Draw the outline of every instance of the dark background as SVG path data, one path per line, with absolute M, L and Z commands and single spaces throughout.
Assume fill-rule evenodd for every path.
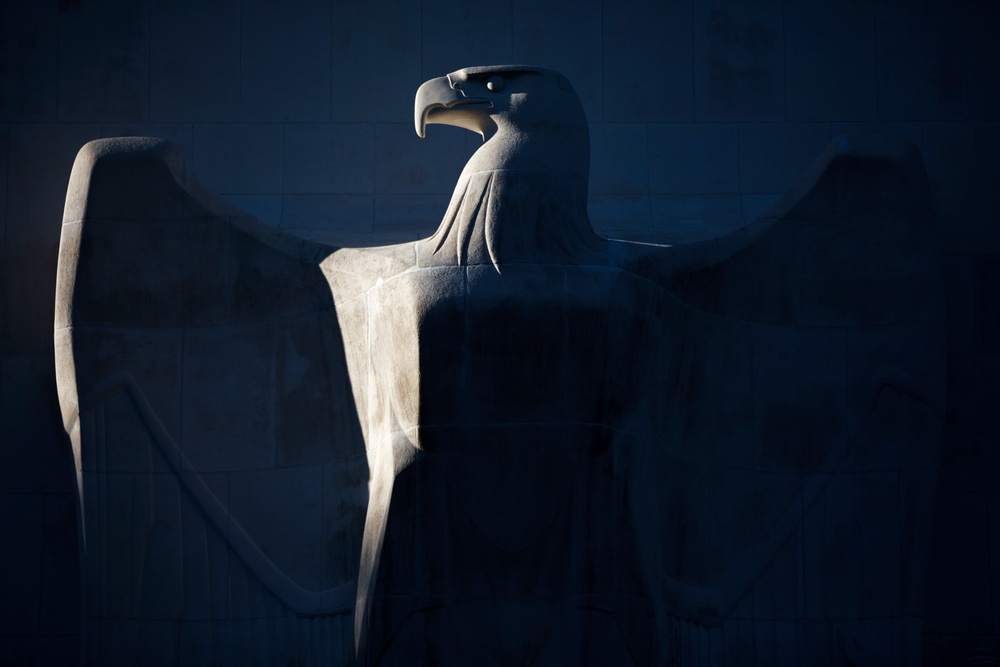
M 53 294 L 61 214 L 70 167 L 80 145 L 95 138 L 137 133 L 178 141 L 204 182 L 267 222 L 307 236 L 346 243 L 415 237 L 435 228 L 475 136 L 435 125 L 423 142 L 412 131 L 412 96 L 420 82 L 464 66 L 522 62 L 559 69 L 571 79 L 584 102 L 592 130 L 591 214 L 597 228 L 620 238 L 674 242 L 714 236 L 765 210 L 838 132 L 873 132 L 905 138 L 921 148 L 930 179 L 947 282 L 949 364 L 947 421 L 926 603 L 925 664 L 952 665 L 1000 651 L 1000 41 L 1000 3 L 971 0 L 731 0 L 543 2 L 539 0 L 342 2 L 327 0 L 1 0 L 0 5 L 0 539 L 0 664 L 72 664 L 79 641 L 79 572 L 72 461 L 56 403 L 52 349 Z

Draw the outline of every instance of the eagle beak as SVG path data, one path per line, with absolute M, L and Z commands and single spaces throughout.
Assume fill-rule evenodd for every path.
M 416 93 L 414 111 L 415 130 L 419 137 L 425 138 L 425 125 L 437 123 L 453 125 L 475 131 L 482 134 L 482 127 L 488 123 L 479 110 L 493 108 L 493 104 L 488 99 L 467 97 L 456 83 L 448 75 L 429 80 L 422 84 Z

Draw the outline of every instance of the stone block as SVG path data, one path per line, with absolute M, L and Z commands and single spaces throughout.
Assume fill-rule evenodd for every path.
M 784 9 L 785 58 L 785 112 L 788 120 L 867 120 L 876 118 L 876 70 L 871 66 L 875 58 L 875 28 L 872 18 L 874 9 L 872 0 L 852 0 L 848 2 L 825 1 L 817 3 L 788 5 Z
M 1000 355 L 1000 303 L 997 298 L 1000 287 L 1000 256 L 982 256 L 974 259 L 972 268 L 973 290 L 975 297 L 975 335 L 976 351 L 981 354 Z
M 343 123 L 333 124 L 286 124 L 284 131 L 284 172 L 283 185 L 285 193 L 327 193 L 352 194 L 373 192 L 374 180 L 375 129 L 372 124 Z
M 989 526 L 989 540 L 991 546 L 1000 543 L 1000 493 L 994 492 L 989 494 L 989 501 L 988 509 L 990 525 Z M 995 634 L 1000 626 L 1000 582 L 997 577 L 991 577 L 991 592 L 990 590 L 993 623 L 992 632 Z M 992 573 L 994 571 L 995 565 L 991 562 L 990 568 Z
M 400 122 L 407 119 L 413 103 L 413 92 L 423 81 L 421 66 L 421 6 L 406 0 L 391 0 L 383 3 L 334 3 L 332 9 L 332 120 L 342 122 Z M 441 75 L 450 70 L 443 70 L 427 76 Z
M 900 604 L 903 615 L 919 619 L 924 616 L 928 566 L 929 546 L 931 542 L 935 501 L 938 484 L 936 471 L 923 470 L 903 470 L 898 473 L 899 489 L 899 506 L 904 509 L 899 518 L 900 552 Z
M 282 191 L 282 129 L 279 124 L 198 124 L 194 126 L 194 148 L 192 164 L 199 177 L 210 189 L 223 193 L 278 193 Z
M 888 325 L 852 328 L 847 333 L 847 370 L 848 432 L 852 438 L 875 438 L 868 443 L 879 447 L 876 453 L 860 443 L 852 454 L 853 464 L 861 469 L 936 468 L 941 435 L 934 439 L 931 434 L 941 432 L 942 422 L 938 411 L 945 401 L 945 362 L 943 356 L 929 354 L 930 350 L 944 349 L 943 331 L 923 323 L 902 323 Z M 887 388 L 883 383 L 889 380 L 897 385 Z M 896 369 L 887 378 L 886 367 Z M 910 385 L 898 386 L 903 377 Z M 867 434 L 858 433 L 863 428 L 870 429 Z
M 966 49 L 963 19 L 964 10 L 953 4 L 933 2 L 913 3 L 877 3 L 875 13 L 876 41 L 875 66 L 877 73 L 879 118 L 889 120 L 938 120 L 959 118 L 964 110 L 967 87 L 964 77 L 968 56 Z
M 861 603 L 861 588 L 864 574 L 858 549 L 863 531 L 852 512 L 845 512 L 845 508 L 854 508 L 857 501 L 855 477 L 852 473 L 837 473 L 830 478 L 817 502 L 803 515 L 803 564 L 806 616 L 813 620 L 836 620 L 860 618 L 865 615 Z
M 101 128 L 95 124 L 17 124 L 9 127 L 9 142 L 8 165 L 17 165 L 15 169 L 8 168 L 6 203 L 6 246 L 8 254 L 47 254 L 51 257 L 58 245 L 63 208 L 66 198 L 66 186 L 75 157 L 81 146 L 91 139 L 99 138 Z M 24 283 L 47 280 L 45 275 L 22 276 Z
M 925 606 L 925 632 L 938 634 L 987 633 L 992 631 L 991 613 L 992 608 L 990 587 L 983 583 L 990 581 L 990 553 L 989 494 L 983 493 L 942 492 L 938 494 L 934 517 Z
M 567 394 L 564 387 L 567 352 L 560 337 L 551 336 L 550 331 L 563 331 L 567 324 L 566 306 L 555 306 L 550 296 L 552 289 L 562 290 L 564 275 L 561 267 L 525 264 L 507 270 L 501 275 L 491 266 L 475 266 L 468 269 L 469 291 L 475 290 L 480 296 L 468 304 L 468 321 L 492 324 L 467 333 L 455 332 L 459 341 L 466 337 L 468 364 L 465 370 L 468 383 L 462 395 L 463 406 L 458 414 L 466 414 L 470 423 L 519 423 L 558 422 L 565 419 Z M 517 394 L 517 400 L 499 402 L 491 399 L 499 392 Z M 442 357 L 422 348 L 421 353 L 436 361 Z M 538 377 L 537 368 L 550 368 L 545 377 Z M 450 348 L 442 339 L 440 345 L 443 352 Z M 483 383 L 474 378 L 491 378 Z
M 657 3 L 640 0 L 629 0 L 616 4 L 614 11 L 604 11 L 602 16 L 604 77 L 603 82 L 603 121 L 610 122 L 692 121 L 694 112 L 692 70 L 690 66 L 692 49 L 692 9 L 687 3 Z
M 590 192 L 594 194 L 627 194 L 638 195 L 645 194 L 649 188 L 647 149 L 648 143 L 646 126 L 634 123 L 592 124 L 590 129 L 591 149 Z
M 679 394 L 678 404 L 675 409 L 683 423 L 679 440 L 684 459 L 706 463 L 725 461 L 727 465 L 747 470 L 754 470 L 754 442 L 740 425 L 752 423 L 754 394 L 752 366 L 754 359 L 750 324 L 734 319 L 718 318 L 695 311 L 685 314 L 685 338 L 677 343 L 683 347 L 678 354 L 683 360 L 677 380 L 684 388 Z M 694 406 L 712 404 L 714 409 L 707 411 Z
M 59 23 L 59 69 L 58 98 L 59 118 L 65 121 L 94 120 L 143 121 L 149 118 L 150 7 L 148 3 L 135 3 L 128 0 L 111 0 L 98 4 L 88 4 L 77 12 L 63 14 Z
M 775 0 L 763 0 L 754 3 L 718 2 L 696 0 L 693 6 L 695 115 L 697 121 L 758 120 L 783 120 L 785 99 L 784 38 L 782 3 Z
M 968 57 L 964 67 L 965 93 L 965 110 L 968 118 L 979 119 L 997 119 L 1000 115 L 1000 94 L 995 83 L 1000 75 L 1000 44 L 996 39 L 996 28 L 999 18 L 996 5 L 988 3 L 971 3 L 964 11 Z
M 132 476 L 134 483 L 132 531 L 135 538 L 132 566 L 132 579 L 124 583 L 132 588 L 127 594 L 131 599 L 133 606 L 130 610 L 134 617 L 149 621 L 169 622 L 183 615 L 184 605 L 184 588 L 176 583 L 182 581 L 181 506 L 183 493 L 177 475 L 171 472 Z M 109 575 L 110 578 L 123 578 L 129 570 L 123 569 Z M 144 640 L 140 638 L 140 645 L 156 647 L 155 639 Z
M 783 195 L 777 194 L 748 194 L 741 196 L 741 208 L 744 220 L 749 223 L 758 218 L 767 216 L 771 213 L 773 208 L 781 199 Z
M 241 13 L 239 0 L 208 3 L 185 0 L 178 2 L 154 0 L 151 4 L 149 52 L 149 117 L 156 121 L 228 121 L 240 116 L 240 55 Z
M 5 445 L 0 450 L 0 487 L 7 493 L 68 493 L 72 484 L 72 468 L 68 443 L 57 415 L 53 370 L 48 355 L 16 356 L 3 356 L 0 362 L 0 421 L 3 425 L 2 437 Z
M 687 243 L 716 237 L 744 226 L 740 196 L 735 194 L 706 194 L 702 195 L 651 195 L 651 224 L 654 229 L 661 229 L 666 233 L 670 243 Z
M 433 135 L 433 142 L 421 140 L 410 123 L 376 124 L 375 137 L 375 191 L 381 193 L 451 193 L 468 155 L 462 129 L 445 126 L 435 126 L 428 128 L 428 135 Z
M 828 143 L 829 130 L 828 123 L 748 123 L 740 125 L 739 138 L 739 164 L 741 193 L 778 193 L 786 191 L 795 184 L 801 174 L 815 159 Z
M 240 117 L 248 121 L 325 121 L 329 119 L 331 106 L 331 4 L 320 0 L 298 0 L 293 4 L 279 5 L 262 0 L 247 0 L 240 5 Z
M 796 329 L 757 323 L 752 332 L 754 439 L 757 447 L 755 458 L 758 469 L 806 472 L 836 467 L 838 462 L 829 460 L 831 452 L 844 450 L 848 436 L 846 425 L 846 333 L 842 330 Z
M 1000 123 L 923 122 L 923 154 L 933 193 L 941 239 L 946 253 L 978 254 L 1000 253 L 1000 227 L 997 222 L 1000 211 Z
M 225 197 L 231 202 L 254 218 L 274 227 L 280 227 L 284 212 L 284 197 L 279 194 L 232 194 Z
M 600 235 L 611 238 L 638 240 L 635 234 L 648 234 L 652 231 L 650 219 L 651 204 L 649 195 L 641 194 L 592 194 L 588 200 L 588 208 L 591 224 Z
M 46 635 L 78 635 L 80 630 L 79 604 L 81 599 L 80 568 L 77 533 L 77 501 L 74 492 L 44 495 L 44 516 L 41 558 L 42 575 L 39 596 L 40 620 L 39 631 Z
M 376 193 L 374 204 L 374 231 L 396 231 L 409 232 L 408 238 L 419 238 L 430 236 L 436 230 L 447 209 L 450 195 L 445 193 Z
M 736 124 L 725 123 L 665 124 L 658 123 L 649 125 L 649 190 L 655 193 L 689 194 L 704 193 L 740 193 L 739 153 L 738 130 Z
M 6 64 L 0 74 L 0 121 L 23 121 L 55 120 L 57 111 L 58 61 L 58 15 L 55 5 L 34 3 L 12 3 L 4 8 L 4 20 L 0 30 L 0 61 Z
M 942 492 L 956 492 L 972 490 L 991 491 L 997 487 L 994 472 L 1000 464 L 1000 452 L 995 444 L 1000 436 L 1000 414 L 994 409 L 996 396 L 1000 394 L 1000 357 L 993 355 L 957 355 L 950 355 L 948 366 L 946 423 L 941 481 Z
M 199 621 L 188 622 L 180 621 L 177 625 L 178 664 L 187 665 L 193 667 L 210 667 L 220 664 L 219 660 L 222 656 L 213 654 L 213 633 L 211 624 Z
M 64 241 L 72 234 L 82 234 L 84 239 L 79 246 L 79 267 L 72 293 L 73 303 L 72 321 L 73 325 L 165 327 L 173 325 L 212 324 L 227 320 L 231 315 L 229 297 L 236 278 L 232 276 L 230 255 L 235 246 L 228 229 L 217 220 L 110 220 L 90 219 L 83 223 L 64 225 Z M 63 244 L 63 261 L 70 261 L 73 245 Z M 155 245 L 156 252 L 143 252 Z
M 0 635 L 31 635 L 39 632 L 40 612 L 39 582 L 42 578 L 43 531 L 44 525 L 44 495 L 35 493 L 29 494 L 5 493 L 0 495 L 0 523 L 7 532 L 5 539 L 8 547 L 0 551 L 0 564 L 3 575 L 0 579 L 0 599 L 5 600 L 0 610 Z M 9 546 L 18 544 L 18 549 Z
M 338 460 L 324 466 L 323 476 L 322 537 L 322 588 L 327 589 L 356 581 L 369 496 L 368 483 L 370 474 L 366 454 L 362 452 Z
M 897 138 L 911 143 L 921 149 L 921 153 L 923 157 L 922 145 L 923 137 L 922 124 L 918 122 L 898 121 L 844 121 L 838 119 L 830 121 L 830 139 L 842 134 L 855 134 L 880 135 L 887 138 Z
M 464 4 L 456 0 L 429 0 L 422 5 L 421 75 L 423 79 L 440 76 L 461 68 L 477 65 L 492 65 L 513 62 L 512 33 L 520 28 L 512 24 L 513 17 L 510 3 L 479 3 L 475 5 Z
M 3 320 L 0 324 L 0 337 L 6 348 L 5 352 L 21 355 L 51 354 L 52 342 L 49 334 L 54 316 L 52 295 L 55 291 L 55 259 L 52 253 L 16 255 L 5 258 L 0 266 L 0 276 L 3 280 L 0 290 L 3 294 L 0 307 Z
M 184 337 L 183 396 L 181 448 L 196 471 L 250 470 L 274 466 L 276 445 L 273 440 L 274 334 L 269 326 L 243 326 L 206 328 L 187 331 Z
M 9 169 L 9 154 L 10 144 L 9 129 L 7 124 L 4 123 L 0 125 L 0 229 L 3 229 L 5 233 L 0 241 L 0 254 L 6 256 L 6 219 L 7 197 L 7 184 Z
M 856 519 L 860 526 L 860 542 L 857 546 L 861 560 L 861 585 L 860 592 L 863 618 L 895 618 L 902 614 L 901 568 L 902 562 L 900 517 L 908 508 L 900 507 L 900 491 L 897 472 L 857 474 L 855 490 L 857 495 L 854 507 L 865 508 Z
M 331 309 L 320 313 L 283 321 L 276 330 L 275 435 L 278 467 L 327 462 L 338 453 L 358 454 L 364 451 L 357 408 L 349 398 L 352 394 L 348 378 L 342 337 L 335 312 Z
M 598 0 L 584 0 L 574 3 L 571 10 L 557 3 L 541 3 L 530 0 L 512 0 L 510 25 L 512 31 L 511 54 L 509 62 L 539 65 L 557 70 L 571 81 L 583 105 L 586 115 L 591 122 L 603 121 L 603 82 L 602 3 Z
M 267 470 L 255 470 L 230 474 L 230 495 L 229 512 L 231 519 L 240 524 L 265 555 L 292 580 L 308 590 L 320 590 L 322 586 L 323 558 L 323 466 L 305 466 Z M 262 585 L 251 576 L 251 588 L 258 588 Z
M 298 194 L 296 195 L 284 195 L 282 199 L 280 228 L 292 233 L 313 238 L 329 237 L 333 238 L 342 233 L 363 233 L 373 229 L 373 196 L 369 194 Z
M 178 624 L 171 620 L 157 620 L 137 622 L 136 643 L 142 655 L 143 663 L 152 667 L 169 667 L 178 664 Z M 145 651 L 142 647 L 156 647 L 156 651 Z
M 749 594 L 753 598 L 754 618 L 762 620 L 782 620 L 801 619 L 804 615 L 804 585 L 801 565 L 803 560 L 802 528 L 796 530 L 776 552 L 754 582 Z M 780 643 L 782 655 L 795 655 L 802 647 L 794 647 L 794 643 L 787 645 Z M 775 628 L 782 631 L 788 628 Z
M 183 574 L 180 588 L 183 600 L 183 619 L 188 620 L 199 620 L 205 626 L 204 620 L 227 618 L 229 613 L 227 601 L 230 560 L 233 556 L 226 542 L 226 536 L 210 522 L 201 507 L 197 505 L 187 490 L 182 488 L 180 503 L 180 550 L 176 554 Z M 229 503 L 228 476 L 221 473 L 208 473 L 200 477 L 209 487 L 225 508 Z

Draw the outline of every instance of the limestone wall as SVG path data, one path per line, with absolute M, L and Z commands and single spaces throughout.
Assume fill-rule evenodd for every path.
M 846 130 L 906 137 L 922 150 L 931 182 L 947 269 L 949 308 L 949 410 L 926 613 L 926 664 L 954 664 L 982 646 L 1000 653 L 1000 419 L 1000 99 L 1000 9 L 987 2 L 851 0 L 737 2 L 732 0 L 542 2 L 523 0 L 470 3 L 436 0 L 366 3 L 323 0 L 65 0 L 41 2 L 4 1 L 0 8 L 0 417 L 0 523 L 6 531 L 0 555 L 0 664 L 70 662 L 78 641 L 79 580 L 71 462 L 56 405 L 52 358 L 52 321 L 56 252 L 66 183 L 76 150 L 89 139 L 133 133 L 170 138 L 182 146 L 204 183 L 267 222 L 307 236 L 344 241 L 414 237 L 435 228 L 475 136 L 454 128 L 433 126 L 421 141 L 412 128 L 412 95 L 421 81 L 467 65 L 525 62 L 562 70 L 575 84 L 592 125 L 591 215 L 598 229 L 623 239 L 679 241 L 710 237 L 767 208 L 833 136 Z

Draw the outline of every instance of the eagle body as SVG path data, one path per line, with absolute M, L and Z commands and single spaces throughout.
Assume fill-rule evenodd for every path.
M 658 330 L 669 301 L 660 288 L 612 264 L 605 241 L 592 232 L 586 210 L 586 182 L 577 163 L 558 164 L 566 152 L 533 160 L 533 134 L 514 124 L 501 128 L 468 163 L 437 233 L 416 244 L 415 265 L 372 289 L 373 427 L 369 437 L 373 482 L 362 557 L 356 628 L 362 663 L 372 665 L 421 664 L 450 665 L 495 664 L 648 664 L 653 654 L 653 609 L 642 580 L 626 489 L 634 452 L 654 437 L 657 411 L 648 403 L 661 370 L 647 362 L 650 345 L 667 344 Z M 535 87 L 551 83 L 550 96 L 576 97 L 543 72 L 509 73 Z
M 148 138 L 102 139 L 83 147 L 71 175 L 60 247 L 55 344 L 60 403 L 77 468 L 84 577 L 84 663 L 130 665 L 137 655 L 179 656 L 193 648 L 214 664 L 506 665 L 797 664 L 910 664 L 922 645 L 919 620 L 945 400 L 944 309 L 926 175 L 915 147 L 871 137 L 839 137 L 771 211 L 724 236 L 674 247 L 606 240 L 595 235 L 587 217 L 588 127 L 579 100 L 566 79 L 547 69 L 506 66 L 469 68 L 424 83 L 416 94 L 415 127 L 447 123 L 481 134 L 485 142 L 467 162 L 436 234 L 416 242 L 382 247 L 337 247 L 283 234 L 204 190 L 170 142 Z

